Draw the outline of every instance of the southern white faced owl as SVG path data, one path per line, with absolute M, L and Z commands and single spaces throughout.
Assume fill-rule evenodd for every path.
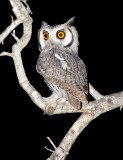
M 65 23 L 60 25 L 54 25 L 52 26 L 46 23 L 47 22 L 42 22 L 42 24 L 41 28 L 38 33 L 38 38 L 40 54 L 37 63 L 37 67 L 36 65 L 37 70 L 44 78 L 46 82 L 50 89 L 54 92 L 60 97 L 64 97 L 71 105 L 77 109 L 81 109 L 82 103 L 88 103 L 87 97 L 88 93 L 87 71 L 84 62 L 79 58 L 78 53 L 78 44 L 79 46 L 78 37 L 78 33 L 74 26 L 73 27 L 74 17 L 70 19 Z

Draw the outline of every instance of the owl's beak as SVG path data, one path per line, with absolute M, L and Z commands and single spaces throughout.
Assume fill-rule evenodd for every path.
M 52 40 L 49 42 L 49 45 L 50 49 L 53 48 L 55 44 L 54 44 Z

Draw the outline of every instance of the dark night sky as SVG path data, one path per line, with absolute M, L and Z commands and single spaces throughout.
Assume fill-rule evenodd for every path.
M 113 1 L 92 1 L 76 2 L 72 1 L 68 3 L 62 1 L 52 2 L 54 1 L 46 2 L 29 0 L 29 4 L 33 13 L 33 34 L 28 46 L 23 50 L 22 55 L 25 70 L 31 84 L 44 96 L 50 95 L 50 92 L 40 75 L 37 73 L 35 68 L 37 60 L 39 54 L 37 42 L 37 33 L 43 20 L 51 24 L 59 24 L 64 23 L 73 16 L 76 16 L 76 20 L 74 24 L 79 32 L 79 56 L 82 58 L 86 65 L 88 70 L 88 75 L 89 81 L 100 93 L 105 95 L 121 91 L 123 90 L 123 86 L 122 65 L 123 61 L 121 55 L 123 53 L 122 44 L 121 44 L 123 35 L 121 26 L 123 10 L 121 5 L 121 1 L 111 0 Z M 43 115 L 43 111 L 34 104 L 32 102 L 28 96 L 19 85 L 17 79 L 12 59 L 8 57 L 0 57 L 0 103 L 1 109 L 0 113 L 1 121 L 0 120 L 1 132 L 0 145 L 2 149 L 2 153 L 6 151 L 6 154 L 0 154 L 5 159 L 16 159 L 20 158 L 23 159 L 44 160 L 49 157 L 50 153 L 44 149 L 44 145 L 52 149 L 52 147 L 46 138 L 48 136 L 53 140 L 56 145 L 58 145 L 70 127 L 80 115 L 78 114 L 55 115 L 53 116 Z M 122 154 L 121 150 L 123 142 L 123 111 L 120 113 L 119 108 L 102 115 L 92 122 L 89 125 L 78 138 L 70 151 L 70 155 L 65 159 L 70 160 L 74 160 L 76 155 L 79 159 L 88 159 L 92 157 L 96 160 L 101 156 L 101 158 L 111 158 L 111 156 L 118 158 L 119 160 Z M 0 17 L 1 21 L 0 26 L 0 33 L 11 23 L 11 19 L 10 15 L 13 15 L 10 4 L 7 0 L 1 1 L 0 10 Z M 10 36 L 4 41 L 4 46 L 0 45 L 0 54 L 3 50 L 11 52 L 11 45 L 15 43 L 15 40 Z M 22 26 L 19 26 L 16 31 L 17 34 L 20 38 L 22 34 Z M 90 96 L 88 100 L 92 100 Z

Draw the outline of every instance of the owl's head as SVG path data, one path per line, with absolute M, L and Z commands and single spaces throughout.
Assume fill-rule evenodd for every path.
M 78 50 L 78 35 L 77 31 L 73 25 L 73 24 L 75 17 L 73 17 L 66 22 L 66 23 L 59 25 L 54 25 L 52 26 L 46 23 L 47 22 L 42 22 L 42 24 L 41 28 L 38 33 L 39 46 L 39 50 L 41 51 L 45 49 L 45 48 L 50 49 L 51 49 L 57 46 L 63 49 L 64 48 L 74 50 L 72 51 L 77 52 Z

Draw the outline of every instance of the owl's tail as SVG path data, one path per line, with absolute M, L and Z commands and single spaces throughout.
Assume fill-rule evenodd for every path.
M 85 99 L 81 101 L 79 100 L 71 94 L 69 93 L 68 92 L 67 97 L 69 102 L 72 106 L 78 110 L 82 108 L 82 103 L 83 103 L 87 104 L 88 102 L 88 101 L 85 97 Z

